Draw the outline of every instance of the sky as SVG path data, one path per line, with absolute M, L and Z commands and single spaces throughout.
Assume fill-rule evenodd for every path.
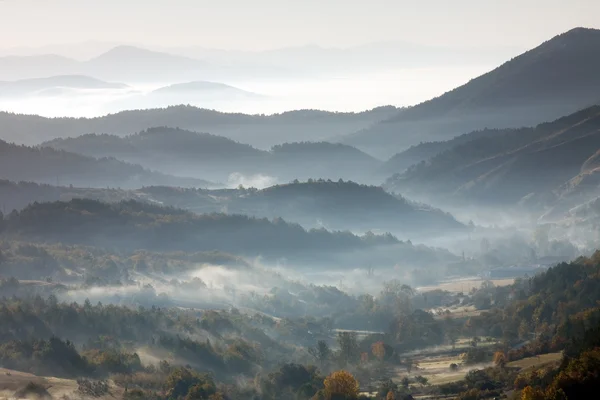
M 198 46 L 223 49 L 257 50 L 316 44 L 327 47 L 344 47 L 382 41 L 401 41 L 427 45 L 475 47 L 486 46 L 513 46 L 531 48 L 557 34 L 578 26 L 600 28 L 600 1 L 595 0 L 124 0 L 0 0 L 0 48 L 30 47 L 90 41 L 143 44 L 165 46 Z

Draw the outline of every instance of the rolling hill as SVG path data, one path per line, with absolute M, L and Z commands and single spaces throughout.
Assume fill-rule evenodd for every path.
M 306 228 L 319 228 L 326 227 L 331 230 L 349 230 L 355 232 L 393 232 L 399 236 L 414 239 L 423 235 L 434 236 L 463 231 L 467 228 L 450 215 L 427 205 L 411 202 L 400 196 L 390 194 L 378 187 L 360 185 L 352 182 L 314 181 L 273 186 L 262 190 L 250 189 L 200 189 L 159 186 L 151 186 L 133 190 L 110 188 L 83 188 L 45 185 L 23 182 L 0 181 L 0 196 L 7 211 L 19 210 L 34 202 L 67 201 L 74 199 L 92 199 L 110 203 L 133 200 L 140 202 L 181 208 L 200 214 L 220 213 L 249 215 L 254 217 L 275 219 L 282 217 L 287 221 L 299 223 Z
M 46 146 L 96 157 L 113 157 L 166 173 L 199 177 L 219 181 L 227 180 L 233 173 L 245 176 L 261 174 L 280 181 L 314 178 L 374 179 L 372 175 L 379 165 L 380 161 L 350 146 L 323 142 L 315 143 L 291 143 L 275 146 L 269 152 L 256 149 L 248 145 L 239 143 L 224 137 L 174 128 L 159 127 L 148 129 L 136 134 L 123 137 L 105 134 L 101 135 L 91 134 L 65 139 L 56 139 L 42 144 Z
M 283 185 L 277 185 L 258 191 L 253 191 L 234 198 L 228 206 L 228 210 L 272 218 L 278 216 L 288 220 L 298 222 L 307 227 L 317 227 L 321 226 L 336 230 L 392 232 L 406 238 L 415 238 L 424 234 L 430 235 L 445 234 L 451 231 L 462 231 L 467 228 L 450 215 L 425 205 L 411 202 L 401 197 L 390 194 L 379 187 L 356 184 L 355 182 L 310 181 L 303 183 L 295 183 Z
M 0 178 L 15 181 L 32 181 L 32 182 L 91 187 L 116 187 L 133 188 L 145 185 L 167 184 L 191 187 L 207 187 L 215 185 L 207 181 L 199 179 L 176 177 L 147 170 L 138 165 L 131 164 L 111 158 L 103 158 L 97 159 L 73 153 L 57 150 L 47 147 L 37 148 L 17 145 L 0 141 Z
M 600 76 L 597 72 L 600 68 L 600 30 L 577 28 L 556 37 L 455 89 L 436 98 L 400 111 L 390 118 L 372 127 L 360 131 L 345 138 L 344 142 L 378 154 L 390 155 L 423 141 L 445 140 L 462 133 L 485 128 L 506 128 L 534 125 L 600 102 Z

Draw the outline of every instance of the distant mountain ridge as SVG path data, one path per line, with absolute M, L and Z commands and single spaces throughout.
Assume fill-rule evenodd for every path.
M 264 149 L 268 149 L 274 145 L 295 141 L 324 141 L 356 130 L 387 118 L 396 112 L 397 108 L 391 106 L 381 107 L 357 113 L 330 112 L 315 110 L 299 110 L 270 115 L 253 115 L 237 113 L 228 113 L 188 106 L 173 106 L 165 108 L 126 111 L 95 118 L 48 118 L 37 116 L 0 112 L 1 139 L 32 145 L 57 138 L 71 137 L 91 133 L 108 133 L 122 136 L 159 126 L 177 127 L 198 132 L 209 132 Z
M 107 82 L 87 76 L 79 75 L 62 75 L 43 78 L 28 79 L 8 82 L 0 82 L 0 96 L 19 96 L 35 94 L 45 90 L 49 90 L 58 88 L 81 89 L 124 89 L 128 87 L 127 85 L 120 83 Z
M 462 133 L 485 128 L 504 128 L 534 125 L 594 104 L 600 100 L 600 76 L 597 72 L 600 68 L 600 30 L 577 28 L 553 38 L 537 47 L 505 63 L 496 69 L 436 98 L 400 111 L 394 116 L 378 124 L 347 137 L 343 142 L 382 154 L 390 155 L 422 141 L 443 140 Z

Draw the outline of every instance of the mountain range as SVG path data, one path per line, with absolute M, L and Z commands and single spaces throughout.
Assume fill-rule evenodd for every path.
M 88 74 L 102 78 L 134 82 L 145 81 L 164 82 L 165 77 L 173 77 L 182 80 L 194 80 L 244 78 L 257 78 L 321 76 L 334 73 L 386 70 L 397 68 L 431 67 L 442 63 L 446 65 L 485 64 L 492 65 L 519 52 L 518 48 L 506 47 L 466 48 L 429 46 L 398 42 L 379 42 L 344 48 L 328 48 L 312 45 L 257 51 L 242 51 L 209 49 L 197 46 L 183 47 L 172 47 L 125 45 L 114 43 L 85 43 L 66 46 L 51 46 L 35 49 L 15 49 L 4 51 L 0 57 L 0 80 L 10 80 L 34 78 L 45 76 L 69 74 Z
M 535 125 L 595 104 L 600 100 L 600 76 L 597 72 L 600 68 L 600 30 L 576 28 L 552 39 L 455 89 L 429 101 L 401 110 L 386 120 L 346 137 L 343 142 L 381 156 L 390 156 L 422 141 L 446 140 L 463 133 L 484 128 L 505 128 Z
M 2 139 L 24 144 L 34 145 L 56 138 L 71 137 L 91 133 L 107 133 L 122 136 L 154 127 L 177 127 L 198 132 L 207 132 L 252 145 L 261 149 L 268 149 L 274 145 L 298 141 L 323 141 L 364 128 L 393 115 L 398 109 L 392 106 L 380 107 L 359 113 L 331 112 L 312 110 L 299 110 L 270 115 L 252 115 L 236 113 L 228 113 L 188 106 L 173 106 L 165 108 L 126 111 L 95 118 L 48 118 L 37 116 L 0 112 L 0 122 Z

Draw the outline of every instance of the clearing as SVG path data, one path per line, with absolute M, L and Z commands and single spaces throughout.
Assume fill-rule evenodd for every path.
M 0 368 L 0 400 L 15 400 L 14 393 L 24 387 L 30 382 L 44 386 L 54 399 L 93 399 L 88 396 L 82 396 L 77 393 L 78 385 L 75 379 L 64 379 L 53 377 L 44 377 L 38 376 L 28 373 Z M 112 400 L 122 398 L 123 392 L 121 388 L 111 385 L 110 393 L 104 396 L 98 397 L 92 397 L 96 400 Z
M 536 356 L 526 358 L 508 363 L 507 366 L 510 367 L 523 369 L 539 367 L 540 366 L 554 362 L 560 361 L 562 357 L 562 351 L 557 353 L 551 353 L 543 354 Z

